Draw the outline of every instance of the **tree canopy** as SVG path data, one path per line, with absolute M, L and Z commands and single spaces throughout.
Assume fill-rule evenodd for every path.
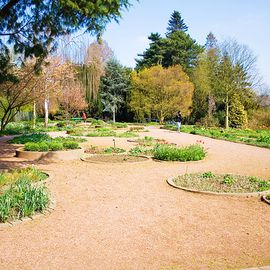
M 63 35 L 72 33 L 81 29 L 96 35 L 100 36 L 107 23 L 114 19 L 116 22 L 121 15 L 121 10 L 129 6 L 129 0 L 105 0 L 101 1 L 87 0 L 58 0 L 54 1 L 34 0 L 3 0 L 0 9 L 0 47 L 3 49 L 6 43 L 14 45 L 14 52 L 23 54 L 24 57 L 34 56 L 41 60 L 48 55 L 48 53 L 56 47 L 56 38 Z M 2 49 L 1 53 L 5 53 Z
M 189 78 L 179 65 L 173 66 L 168 68 L 164 68 L 160 65 L 149 68 L 146 68 L 138 73 L 134 72 L 132 76 L 132 88 L 130 104 L 131 109 L 135 114 L 137 120 L 143 120 L 145 116 L 152 117 L 156 117 L 162 124 L 165 119 L 174 117 L 177 111 L 181 110 L 182 114 L 186 116 L 190 113 L 190 107 L 192 103 L 192 98 L 194 87 Z

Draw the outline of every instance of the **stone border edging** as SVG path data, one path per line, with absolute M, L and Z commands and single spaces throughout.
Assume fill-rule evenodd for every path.
M 266 198 L 266 195 L 263 195 L 262 198 L 263 201 L 270 205 L 270 200 Z
M 230 197 L 259 197 L 270 193 L 270 190 L 265 191 L 261 192 L 243 193 L 222 193 L 207 191 L 198 191 L 200 190 L 191 189 L 179 186 L 176 185 L 173 180 L 174 177 L 171 177 L 166 180 L 169 185 L 175 188 L 180 189 L 185 191 L 190 192 L 207 195 L 227 196 Z
M 56 199 L 50 195 L 49 204 L 47 208 L 42 212 L 36 212 L 33 216 L 29 217 L 24 217 L 20 219 L 16 219 L 16 220 L 3 223 L 0 223 L 0 229 L 14 226 L 22 223 L 25 222 L 38 219 L 45 216 L 50 214 L 56 207 Z M 43 171 L 42 172 L 44 173 L 49 176 L 49 177 L 41 181 L 34 183 L 35 184 L 45 184 L 50 181 L 52 180 L 50 175 L 47 172 Z
M 80 158 L 82 161 L 95 164 L 109 164 L 107 163 L 113 164 L 115 164 L 124 163 L 120 161 L 121 162 L 111 162 L 99 161 L 95 161 L 87 160 L 85 156 L 84 156 Z M 134 156 L 137 157 L 145 158 L 145 161 L 126 162 L 130 164 L 135 163 L 135 164 L 148 162 L 152 160 L 153 159 L 147 156 L 139 155 L 141 156 Z M 88 154 L 89 157 L 104 155 L 109 156 L 113 154 Z M 115 154 L 118 155 L 128 155 L 124 153 L 119 153 L 121 154 Z M 129 154 L 128 156 L 130 156 Z
M 84 149 L 82 147 L 78 149 L 72 149 L 57 151 L 48 151 L 44 152 L 32 151 L 27 151 L 23 150 L 23 147 L 19 147 L 21 148 L 16 149 L 16 155 L 14 156 L 21 158 L 26 159 L 30 161 L 38 161 L 44 159 L 55 161 L 61 160 L 73 160 L 78 158 L 78 160 L 83 153 L 84 153 Z

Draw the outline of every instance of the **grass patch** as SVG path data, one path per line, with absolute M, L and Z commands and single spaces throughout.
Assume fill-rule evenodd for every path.
M 239 175 L 225 174 L 218 174 L 214 175 L 214 174 L 210 172 L 206 172 L 201 174 L 187 174 L 177 177 L 173 179 L 174 183 L 178 186 L 193 189 L 200 191 L 207 191 L 225 193 L 241 193 L 260 192 L 265 191 L 270 189 L 270 182 L 256 177 L 243 176 Z
M 96 130 L 92 132 L 87 134 L 86 136 L 91 137 L 111 137 L 116 136 L 116 132 L 111 129 L 105 128 L 100 128 L 96 129 Z
M 181 128 L 181 132 L 189 133 L 191 134 L 204 136 L 219 139 L 236 142 L 241 142 L 246 144 L 258 146 L 263 147 L 270 148 L 270 130 L 261 130 L 239 129 L 235 129 L 231 128 L 227 129 L 219 128 L 209 128 L 193 126 L 183 125 Z M 162 127 L 174 131 L 177 129 L 175 125 L 166 125 Z
M 127 132 L 120 133 L 116 135 L 116 137 L 125 138 L 129 138 L 138 137 L 138 134 L 135 133 L 130 131 L 125 131 Z
M 202 147 L 198 145 L 192 145 L 185 147 L 178 147 L 167 145 L 157 145 L 154 149 L 153 154 L 154 158 L 158 160 L 171 161 L 196 161 L 201 160 L 206 156 L 206 152 L 203 147 Z

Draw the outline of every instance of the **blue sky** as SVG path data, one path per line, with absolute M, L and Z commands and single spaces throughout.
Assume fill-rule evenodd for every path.
M 230 38 L 236 39 L 239 43 L 247 45 L 254 53 L 257 57 L 257 63 L 259 71 L 266 83 L 270 86 L 270 1 L 268 0 L 163 0 L 141 0 L 138 2 L 132 0 L 133 5 L 128 11 L 123 12 L 123 17 L 118 24 L 112 23 L 108 25 L 103 37 L 108 43 L 113 50 L 118 60 L 125 66 L 135 67 L 135 59 L 138 53 L 142 53 L 148 45 L 147 38 L 151 32 L 157 32 L 164 35 L 171 13 L 175 10 L 180 12 L 189 29 L 188 33 L 201 44 L 205 44 L 205 39 L 208 33 L 212 31 L 219 41 Z

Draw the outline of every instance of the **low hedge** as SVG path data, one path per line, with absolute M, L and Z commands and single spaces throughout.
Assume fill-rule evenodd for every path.
M 155 159 L 159 160 L 172 161 L 196 161 L 201 160 L 206 156 L 206 152 L 202 146 L 196 145 L 192 145 L 185 147 L 180 147 L 182 148 L 166 145 L 157 145 L 154 149 L 153 155 Z

